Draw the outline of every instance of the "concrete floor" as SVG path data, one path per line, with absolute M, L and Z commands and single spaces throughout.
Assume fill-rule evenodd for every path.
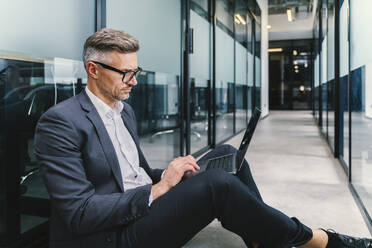
M 253 175 L 260 190 L 265 202 L 290 216 L 295 216 L 311 228 L 331 228 L 341 233 L 346 233 L 350 235 L 372 237 L 348 188 L 346 176 L 338 161 L 334 159 L 324 139 L 320 137 L 317 127 L 310 112 L 300 111 L 271 111 L 269 117 L 260 121 L 247 153 L 246 158 L 251 166 Z M 189 248 L 216 247 L 232 248 L 245 247 L 240 237 L 222 228 L 219 222 L 214 221 L 191 240 L 185 247 Z M 243 133 L 226 142 L 237 147 L 240 143 Z

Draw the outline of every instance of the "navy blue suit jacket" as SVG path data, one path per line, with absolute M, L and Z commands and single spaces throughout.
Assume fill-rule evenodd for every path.
M 86 93 L 83 91 L 79 94 L 49 109 L 40 119 L 37 126 L 35 136 L 35 150 L 46 187 L 51 198 L 52 211 L 50 221 L 50 248 L 65 247 L 73 248 L 78 247 L 120 247 L 123 233 L 125 226 L 139 218 L 148 214 L 149 210 L 148 202 L 151 191 L 151 184 L 128 190 L 124 193 L 123 183 L 117 157 L 114 148 L 101 118 Z M 152 179 L 153 183 L 157 183 L 161 177 L 162 170 L 150 168 L 139 146 L 139 139 L 137 133 L 135 116 L 133 110 L 128 104 L 124 103 L 122 114 L 123 121 L 134 140 L 138 149 L 140 165 Z

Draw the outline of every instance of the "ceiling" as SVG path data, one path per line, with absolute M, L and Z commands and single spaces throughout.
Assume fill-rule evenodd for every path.
M 314 20 L 315 12 L 314 5 L 315 7 L 318 1 L 316 0 L 268 0 L 269 6 L 269 13 L 268 24 L 272 27 L 268 29 L 269 33 L 269 40 L 280 40 L 303 39 L 307 39 L 312 37 L 312 32 Z M 292 22 L 288 22 L 287 11 L 289 8 L 292 12 L 293 18 L 294 19 Z
M 269 15 L 274 14 L 286 14 L 287 7 L 288 8 L 292 8 L 294 9 L 296 14 L 300 16 L 302 16 L 307 15 L 307 14 L 312 12 L 313 4 L 313 0 L 289 0 L 291 1 L 285 0 L 269 0 L 269 7 L 268 5 L 269 11 Z

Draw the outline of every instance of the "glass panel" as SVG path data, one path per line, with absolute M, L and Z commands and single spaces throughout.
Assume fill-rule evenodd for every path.
M 327 128 L 328 124 L 327 115 L 327 102 L 328 104 L 327 97 L 328 93 L 327 78 L 327 53 L 327 6 L 325 2 L 324 4 L 323 2 L 321 11 L 322 17 L 322 35 L 321 62 L 321 74 L 322 104 L 321 109 L 322 107 L 322 131 L 324 135 L 327 135 Z
M 256 86 L 255 91 L 256 95 L 255 100 L 256 98 L 255 106 L 261 109 L 262 108 L 261 103 L 261 24 L 256 22 L 255 25 L 255 88 Z
M 218 143 L 233 135 L 234 129 L 234 119 L 233 121 L 234 113 L 234 50 L 233 27 L 233 5 L 230 1 L 224 0 L 216 0 L 216 14 L 217 18 L 216 35 L 216 103 L 216 143 Z
M 319 120 L 319 112 L 320 114 L 319 107 L 319 95 L 320 85 L 319 78 L 320 74 L 319 68 L 320 64 L 319 57 L 319 15 L 316 15 L 315 21 L 314 34 L 314 66 L 313 70 L 314 72 L 314 79 L 313 77 L 314 83 L 313 95 L 314 99 L 314 110 L 315 118 Z
M 246 128 L 247 118 L 247 102 L 248 98 L 247 75 L 247 26 L 251 25 L 247 18 L 246 7 L 245 1 L 235 1 L 235 40 L 236 38 L 235 45 L 235 102 L 236 100 L 235 109 L 235 127 L 236 133 Z
M 370 12 L 372 8 L 372 1 L 368 0 L 361 0 L 357 1 L 351 1 L 350 11 L 351 9 L 351 32 L 350 36 L 351 48 L 351 63 L 352 99 L 350 99 L 352 103 L 352 177 L 352 181 L 366 209 L 370 216 L 372 215 L 372 48 L 370 44 L 372 39 L 372 29 L 367 27 L 372 20 Z
M 106 1 L 106 27 L 123 30 L 137 38 L 140 44 L 140 49 L 138 53 L 138 63 L 145 70 L 138 78 L 139 82 L 132 92 L 132 96 L 128 101 L 135 110 L 142 149 L 152 168 L 166 168 L 171 160 L 180 155 L 180 127 L 181 123 L 180 98 L 181 52 L 182 37 L 181 26 L 181 1 L 167 0 L 161 1 L 130 0 L 126 1 Z M 135 11 L 122 11 L 128 9 L 128 6 Z M 198 1 L 203 10 L 203 1 Z
M 194 153 L 207 146 L 208 146 L 208 117 L 210 88 L 210 53 L 211 55 L 210 46 L 211 28 L 208 16 L 208 1 L 191 1 L 190 20 L 190 26 L 193 30 L 193 53 L 189 55 L 190 61 L 190 92 L 191 134 L 190 140 L 191 144 L 191 153 Z
M 335 34 L 334 25 L 335 21 L 334 17 L 334 0 L 328 0 L 328 21 L 327 44 L 328 42 L 327 49 L 327 80 L 328 88 L 327 101 L 328 117 L 327 115 L 328 121 L 328 139 L 330 144 L 333 149 L 334 147 L 334 135 L 335 131 L 334 116 L 335 118 L 334 105 L 335 94 L 334 87 L 334 61 L 335 59 L 334 54 Z
M 169 162 L 175 157 L 179 156 L 180 148 L 180 114 L 179 107 L 180 93 L 179 77 L 175 75 L 163 73 L 147 71 L 143 71 L 137 78 L 138 84 L 133 89 L 130 98 L 126 101 L 132 106 L 137 118 L 137 128 L 141 143 L 141 147 L 146 158 L 150 158 L 149 163 L 152 168 L 167 168 Z
M 348 167 L 349 165 L 349 91 L 348 84 L 349 76 L 348 78 L 349 58 L 349 53 L 348 30 L 348 6 L 348 1 L 343 1 L 342 5 L 340 9 L 340 85 L 342 94 L 341 99 L 341 103 L 340 110 L 343 111 L 343 122 L 341 119 L 341 127 L 343 127 L 343 140 L 341 136 L 340 142 L 341 152 L 341 156 Z
M 247 114 L 249 119 L 250 117 L 252 112 L 253 96 L 254 76 L 254 59 L 252 47 L 253 47 L 253 42 L 252 44 L 253 36 L 253 31 L 252 33 L 254 23 L 253 20 L 249 14 L 248 16 L 248 21 L 249 25 L 247 25 L 247 35 L 248 45 L 247 49 L 248 49 L 247 55 L 248 63 L 248 68 L 247 73 L 248 73 L 247 77 L 248 87 L 248 91 L 247 96 L 248 94 L 247 106 L 248 112 Z
M 86 81 L 86 76 L 81 62 L 64 59 L 43 60 L 30 58 L 24 61 L 17 59 L 16 56 L 8 55 L 6 59 L 0 59 L 0 148 L 1 172 L 2 191 L 0 201 L 0 208 L 5 217 L 1 219 L 1 235 L 8 234 L 7 238 L 16 237 L 46 222 L 49 217 L 49 197 L 42 180 L 34 153 L 33 135 L 38 119 L 50 107 L 74 95 L 82 90 Z M 14 197 L 14 192 L 18 192 L 18 196 Z

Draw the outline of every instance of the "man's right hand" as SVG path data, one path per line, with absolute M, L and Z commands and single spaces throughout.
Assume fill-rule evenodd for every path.
M 195 158 L 190 155 L 187 156 L 175 158 L 169 165 L 162 178 L 160 182 L 152 186 L 152 190 L 153 200 L 157 199 L 159 197 L 167 192 L 181 181 L 186 171 L 191 171 L 191 173 L 195 173 L 195 172 L 200 170 L 200 167 L 196 163 Z

